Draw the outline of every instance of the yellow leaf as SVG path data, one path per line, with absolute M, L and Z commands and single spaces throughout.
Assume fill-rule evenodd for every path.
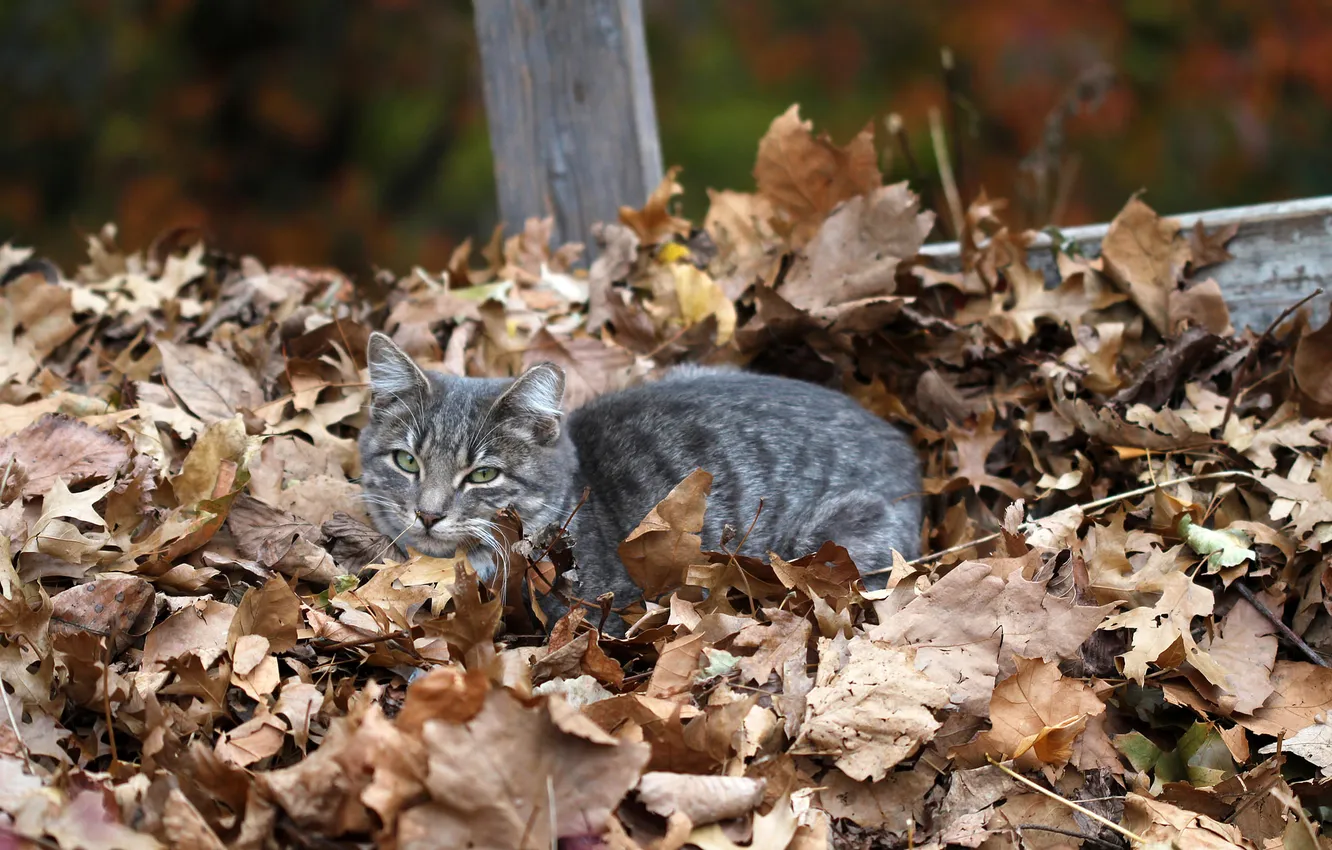
M 737 315 L 733 304 L 720 287 L 707 273 L 692 265 L 683 263 L 672 266 L 676 292 L 682 317 L 687 327 L 705 320 L 708 316 L 715 316 L 717 321 L 717 343 L 723 346 L 731 340 L 736 326 Z

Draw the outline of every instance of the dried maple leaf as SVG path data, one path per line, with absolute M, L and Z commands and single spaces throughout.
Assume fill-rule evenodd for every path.
M 21 431 L 0 441 L 0 470 L 14 464 L 26 477 L 21 490 L 24 497 L 45 493 L 58 477 L 70 486 L 90 480 L 110 478 L 128 464 L 130 459 L 129 447 L 121 440 L 104 431 L 65 416 L 47 415 Z
M 760 143 L 754 172 L 759 194 L 767 197 L 782 217 L 792 245 L 798 247 L 805 243 L 835 206 L 842 201 L 867 193 L 881 185 L 872 125 L 868 125 L 845 147 L 838 147 L 824 134 L 814 137 L 811 122 L 800 119 L 798 105 L 794 105 L 773 121 Z
M 464 724 L 428 721 L 423 731 L 430 766 L 425 784 L 432 801 L 405 812 L 399 824 L 401 838 L 429 837 L 436 846 L 484 846 L 544 850 L 561 837 L 599 833 L 616 805 L 637 783 L 651 753 L 648 745 L 616 740 L 561 701 L 553 701 L 528 709 L 506 691 L 492 691 L 480 713 Z
M 1107 273 L 1126 290 L 1158 332 L 1164 335 L 1169 332 L 1169 298 L 1191 257 L 1188 241 L 1180 235 L 1176 221 L 1162 218 L 1143 202 L 1134 197 L 1112 222 L 1102 242 L 1102 256 Z
M 948 704 L 948 691 L 917 670 L 914 650 L 897 648 L 859 636 L 841 644 L 827 639 L 820 639 L 818 672 L 815 686 L 808 696 L 808 711 L 796 746 L 830 755 L 839 769 L 854 780 L 878 780 L 930 741 L 941 725 L 933 713 Z
M 618 553 L 631 579 L 643 590 L 645 599 L 654 599 L 682 585 L 684 581 L 686 568 L 693 564 L 706 562 L 701 552 L 701 537 L 697 534 L 702 530 L 707 498 L 711 488 L 712 475 L 702 470 L 695 470 L 671 490 L 618 547 Z
M 916 256 L 933 226 L 934 214 L 919 211 L 920 200 L 904 182 L 874 189 L 843 204 L 822 223 L 802 254 L 798 256 L 779 289 L 780 294 L 796 308 L 817 313 L 824 308 L 891 294 L 896 291 L 896 274 L 900 263 Z
M 1113 606 L 1086 606 L 1048 592 L 1047 581 L 1028 581 L 1017 571 L 1004 579 L 994 575 L 988 563 L 964 562 L 870 633 L 873 638 L 895 646 L 913 646 L 918 668 L 933 680 L 950 688 L 952 703 L 967 714 L 984 717 L 988 709 L 995 678 L 1000 671 L 1013 672 L 1015 654 L 1054 661 L 1075 657 L 1081 644 L 1095 632 Z
M 998 761 L 1015 760 L 1015 765 L 1023 770 L 1056 769 L 1060 772 L 1072 759 L 1074 740 L 1085 732 L 1088 718 L 1102 714 L 1107 707 L 1088 685 L 1076 679 L 1066 679 L 1061 675 L 1057 664 L 1036 659 L 1015 657 L 1016 672 L 996 685 L 990 705 L 991 729 L 981 734 L 976 740 L 952 749 L 949 755 L 968 767 L 984 766 L 988 755 Z

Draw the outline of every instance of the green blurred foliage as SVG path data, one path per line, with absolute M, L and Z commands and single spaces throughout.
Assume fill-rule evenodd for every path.
M 840 142 L 872 119 L 887 154 L 882 118 L 899 113 L 926 198 L 938 200 L 927 113 L 948 104 L 960 137 L 962 191 L 1009 198 L 1021 224 L 1070 224 L 1110 218 L 1130 194 L 1145 187 L 1153 207 L 1171 212 L 1318 194 L 1332 187 L 1332 13 L 1323 1 L 1173 0 L 949 0 L 886 3 L 881 0 L 644 0 L 665 161 L 683 165 L 687 213 L 701 216 L 708 188 L 749 188 L 756 143 L 773 117 L 793 103 Z M 128 246 L 142 245 L 171 226 L 199 226 L 220 246 L 277 261 L 368 267 L 442 266 L 461 237 L 487 234 L 496 217 L 492 171 L 469 3 L 456 0 L 7 0 L 0 7 L 0 237 L 38 243 L 58 259 L 78 256 L 79 234 L 116 220 Z M 1047 132 L 1048 117 L 1065 103 L 1078 76 L 1101 64 L 1114 70 L 1114 82 L 1095 103 Z M 957 57 L 956 83 L 945 87 L 938 52 L 946 44 Z M 911 174 L 900 151 L 892 150 L 892 177 Z M 1044 189 L 1029 166 L 1047 162 Z

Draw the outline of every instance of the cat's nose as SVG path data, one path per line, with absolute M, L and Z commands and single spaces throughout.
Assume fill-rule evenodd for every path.
M 444 517 L 442 513 L 434 512 L 430 512 L 418 510 L 415 514 L 427 530 Z

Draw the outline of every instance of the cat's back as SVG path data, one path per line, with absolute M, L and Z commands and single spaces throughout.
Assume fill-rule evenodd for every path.
M 647 428 L 656 434 L 702 427 L 724 435 L 728 429 L 742 429 L 748 432 L 778 433 L 817 432 L 829 437 L 850 436 L 838 433 L 848 428 L 857 433 L 866 428 L 873 434 L 902 438 L 898 430 L 841 393 L 803 381 L 730 369 L 690 366 L 670 370 L 662 379 L 598 397 L 570 414 L 570 430 L 596 431 L 620 427 Z
M 625 512 L 635 522 L 689 472 L 701 467 L 714 476 L 712 504 L 750 511 L 763 498 L 766 513 L 781 512 L 782 507 L 803 508 L 834 493 L 870 488 L 889 499 L 915 492 L 919 488 L 917 455 L 903 433 L 842 393 L 797 380 L 731 370 L 689 368 L 670 373 L 664 379 L 600 397 L 571 413 L 567 425 L 588 484 L 603 494 L 602 509 Z M 727 516 L 726 521 L 745 521 L 744 516 Z

